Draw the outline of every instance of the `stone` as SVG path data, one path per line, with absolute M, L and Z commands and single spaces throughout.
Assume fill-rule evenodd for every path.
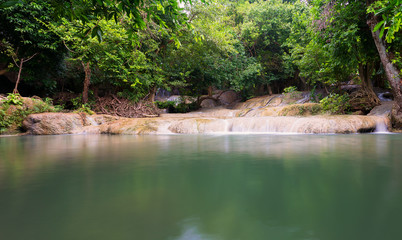
M 82 117 L 78 114 L 71 113 L 42 113 L 40 114 L 32 114 L 27 117 L 23 122 L 23 128 L 27 130 L 27 133 L 35 135 L 44 135 L 63 134 L 67 134 L 76 133 L 84 127 L 84 121 Z
M 395 103 L 393 106 L 391 113 L 391 120 L 393 128 L 394 128 L 398 130 L 402 130 L 402 109 L 400 109 L 398 105 Z
M 201 103 L 201 107 L 204 108 L 210 108 L 217 107 L 218 105 L 216 101 L 212 99 L 204 99 Z
M 27 117 L 23 122 L 23 127 L 27 132 L 27 134 L 40 135 L 50 135 L 69 134 L 86 133 L 87 131 L 92 132 L 97 132 L 97 130 L 89 127 L 97 126 L 103 124 L 120 119 L 117 117 L 105 115 L 95 115 L 91 116 L 84 113 L 41 113 L 39 114 L 32 114 Z
M 248 102 L 240 108 L 232 110 L 222 107 L 206 109 L 186 114 L 165 114 L 161 117 L 153 118 L 122 118 L 104 115 L 91 115 L 72 113 L 55 113 L 31 114 L 24 122 L 24 126 L 29 134 L 74 134 L 79 133 L 102 134 L 127 134 L 131 135 L 150 134 L 195 134 L 228 133 L 264 132 L 266 133 L 279 132 L 302 133 L 348 133 L 371 132 L 380 129 L 390 129 L 390 116 L 386 114 L 390 106 L 377 107 L 370 116 L 348 115 L 322 115 L 310 116 L 318 109 L 319 105 L 314 103 L 289 105 L 282 107 L 267 107 L 269 100 L 276 100 L 271 97 Z M 395 115 L 400 118 L 398 126 L 402 127 L 402 116 Z
M 222 105 L 229 105 L 239 100 L 240 99 L 238 94 L 234 91 L 230 90 L 228 91 L 226 91 L 221 94 L 220 94 L 218 99 Z
M 381 102 L 381 105 L 375 107 L 371 110 L 369 114 L 366 115 L 370 116 L 385 116 L 389 117 L 391 116 L 391 112 L 393 108 L 394 102 L 392 101 L 388 101 L 386 102 Z

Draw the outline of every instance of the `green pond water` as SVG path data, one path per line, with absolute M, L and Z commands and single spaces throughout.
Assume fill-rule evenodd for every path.
M 267 135 L 109 136 L 87 135 L 6 137 L 0 138 L 0 240 L 205 240 L 267 240 L 299 239 L 346 240 L 391 240 L 402 239 L 402 134 L 383 135 Z

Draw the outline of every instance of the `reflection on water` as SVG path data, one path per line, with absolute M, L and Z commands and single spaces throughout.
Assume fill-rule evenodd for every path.
M 402 232 L 402 166 L 402 135 L 292 135 L 120 136 L 81 135 L 0 138 L 0 239 L 145 239 L 192 240 L 251 239 L 398 239 Z

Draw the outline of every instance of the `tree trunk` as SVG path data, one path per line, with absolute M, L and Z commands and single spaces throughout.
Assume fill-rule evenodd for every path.
M 391 86 L 393 92 L 394 98 L 398 106 L 398 112 L 402 112 L 402 88 L 401 90 L 402 81 L 399 76 L 399 72 L 395 66 L 392 63 L 387 52 L 385 44 L 382 39 L 378 36 L 380 35 L 379 31 L 373 31 L 375 26 L 378 22 L 377 18 L 372 13 L 367 23 L 371 30 L 372 35 L 380 57 L 383 66 L 388 80 Z
M 85 74 L 85 78 L 83 87 L 83 91 L 82 100 L 85 105 L 88 101 L 88 96 L 90 81 L 91 75 L 90 64 L 88 61 L 86 64 L 83 62 L 81 62 L 83 66 Z
M 373 89 L 373 86 L 370 78 L 372 69 L 370 68 L 368 64 L 365 64 L 359 63 L 359 74 L 361 81 L 362 90 L 367 94 L 368 98 L 369 101 L 373 103 L 373 105 L 378 105 L 380 102 L 379 98 L 378 98 Z
M 17 79 L 14 90 L 13 89 L 13 94 L 19 93 L 18 92 L 18 87 L 20 80 L 22 69 L 24 61 L 24 59 L 23 57 L 20 61 L 19 70 L 18 74 Z
M 208 96 L 211 97 L 212 97 L 213 93 L 213 88 L 214 87 L 210 86 L 208 88 Z
M 268 94 L 271 95 L 273 94 L 271 86 L 268 84 L 267 85 Z
M 155 86 L 154 86 L 150 88 L 148 100 L 152 103 L 155 101 L 155 96 L 157 91 L 157 87 Z

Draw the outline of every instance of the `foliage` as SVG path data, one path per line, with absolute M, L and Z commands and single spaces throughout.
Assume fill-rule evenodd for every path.
M 23 58 L 25 60 L 30 57 L 35 56 L 33 60 L 24 64 L 23 71 L 24 82 L 30 85 L 33 89 L 43 93 L 44 87 L 47 90 L 54 90 L 55 84 L 53 77 L 57 74 L 60 69 L 60 65 L 63 58 L 64 51 L 58 37 L 41 24 L 41 21 L 50 21 L 53 10 L 45 1 L 38 0 L 34 2 L 32 1 L 26 4 L 18 3 L 6 8 L 0 8 L 0 45 L 0 63 L 6 63 L 8 71 L 16 71 L 21 64 Z
M 160 109 L 167 109 L 173 107 L 177 105 L 177 102 L 175 101 L 156 101 L 154 102 L 156 106 Z
M 23 103 L 23 101 L 20 95 L 20 94 L 16 93 L 18 94 L 9 93 L 6 99 L 1 102 L 2 104 L 15 105 L 22 105 Z
M 95 112 L 91 110 L 91 106 L 87 103 L 88 104 L 80 104 L 82 105 L 73 112 L 78 113 L 86 113 L 90 115 L 96 114 L 95 113 Z
M 198 110 L 199 108 L 198 104 L 195 102 L 188 104 L 184 102 L 168 101 L 160 102 L 162 101 L 156 101 L 155 103 L 158 108 L 161 109 L 168 109 L 166 110 L 170 113 L 186 113 L 192 111 Z
M 37 99 L 32 98 L 27 100 L 22 98 L 18 95 L 14 94 L 10 94 L 5 101 L 0 102 L 0 133 L 2 133 L 16 130 L 22 126 L 23 121 L 28 115 L 37 113 L 50 112 L 58 112 L 63 109 L 59 106 L 55 106 L 51 105 L 51 99 L 48 98 L 44 101 Z
M 131 1 L 97 0 L 88 1 L 74 0 L 67 1 L 51 0 L 42 0 L 30 1 L 26 0 L 14 1 L 7 0 L 0 4 L 0 9 L 18 4 L 27 5 L 33 3 L 45 3 L 54 9 L 54 20 L 56 21 L 63 18 L 73 21 L 78 21 L 82 22 L 82 32 L 91 33 L 91 35 L 86 34 L 85 37 L 98 37 L 99 41 L 101 41 L 103 34 L 103 28 L 99 26 L 94 27 L 86 25 L 94 20 L 113 20 L 117 23 L 122 17 L 130 17 L 133 21 L 133 29 L 144 29 L 146 26 L 146 21 L 153 18 L 157 20 L 161 25 L 166 26 L 174 27 L 181 23 L 185 23 L 184 19 L 186 15 L 181 10 L 179 3 L 188 4 L 193 2 L 190 0 L 182 0 L 178 1 L 164 0 Z M 157 14 L 162 12 L 174 21 L 164 21 L 166 20 Z
M 286 93 L 291 93 L 297 91 L 297 87 L 295 86 L 290 86 L 286 88 L 285 88 L 283 92 Z
M 323 111 L 325 111 L 329 112 L 333 114 L 343 114 L 347 112 L 350 107 L 349 102 L 348 104 L 349 99 L 349 95 L 347 94 L 339 95 L 341 94 L 331 93 L 330 95 L 319 101 L 322 106 Z
M 316 115 L 321 113 L 323 109 L 321 104 L 295 104 L 293 105 L 289 105 L 282 109 L 279 113 L 280 116 L 299 116 L 312 115 Z
M 203 0 L 188 1 L 155 0 L 143 1 L 117 1 L 111 0 L 73 1 L 40 0 L 21 1 L 2 1 L 0 8 L 0 46 L 1 50 L 0 67 L 7 66 L 5 71 L 16 72 L 21 59 L 37 54 L 33 60 L 24 65 L 23 81 L 48 91 L 70 91 L 75 95 L 83 85 L 83 79 L 90 79 L 91 88 L 86 92 L 93 91 L 95 97 L 113 96 L 119 98 L 123 97 L 132 101 L 152 100 L 157 88 L 179 91 L 181 95 L 198 96 L 209 94 L 211 89 L 232 89 L 241 93 L 243 99 L 270 91 L 298 94 L 296 87 L 305 90 L 310 84 L 315 89 L 322 88 L 331 91 L 346 81 L 360 79 L 360 83 L 370 83 L 374 77 L 380 77 L 384 72 L 366 19 L 376 13 L 379 20 L 385 20 L 376 27 L 384 32 L 391 61 L 398 69 L 402 69 L 402 38 L 400 32 L 401 17 L 399 0 L 385 1 L 345 1 L 318 0 L 308 1 L 258 0 L 254 1 L 210 0 L 207 5 Z M 78 97 L 74 103 L 76 109 L 80 108 L 86 111 Z M 368 9 L 368 2 L 375 2 Z M 187 109 L 185 104 L 178 109 Z M 179 2 L 190 4 L 179 5 Z
M 278 81 L 283 81 L 291 78 L 293 74 L 293 70 L 286 60 L 286 54 L 291 50 L 292 46 L 285 44 L 287 39 L 290 35 L 291 31 L 291 25 L 296 13 L 303 13 L 304 9 L 304 5 L 297 3 L 292 4 L 278 0 L 269 0 L 267 1 L 256 1 L 252 3 L 246 2 L 238 7 L 238 11 L 239 17 L 238 17 L 241 40 L 247 52 L 251 57 L 255 57 L 261 65 L 262 69 L 258 78 L 254 80 L 254 84 L 269 84 Z
M 199 109 L 199 105 L 195 102 L 188 104 L 182 102 L 174 106 L 170 105 L 168 109 L 168 112 L 171 113 L 186 113 L 192 111 L 198 110 Z
M 380 1 L 376 1 L 372 4 L 371 4 L 367 10 L 370 13 L 375 13 L 375 15 L 381 16 L 382 20 L 375 26 L 374 31 L 380 30 L 380 39 L 385 35 L 385 39 L 388 43 L 392 43 L 395 39 L 397 34 L 402 28 L 402 0 L 389 0 L 385 1 L 381 0 Z

